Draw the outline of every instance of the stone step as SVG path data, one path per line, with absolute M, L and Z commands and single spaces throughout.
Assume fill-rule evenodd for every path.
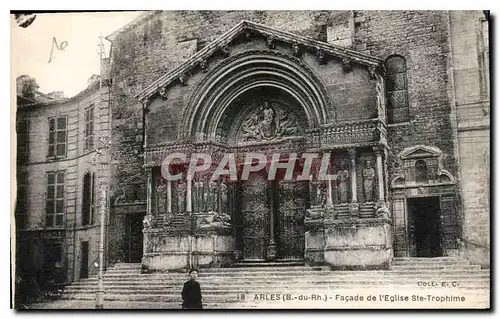
M 408 265 L 417 266 L 438 265 L 471 265 L 471 263 L 467 261 L 436 261 L 432 262 L 414 261 L 395 261 L 391 264 L 394 265 Z
M 105 303 L 112 301 L 140 301 L 163 302 L 167 302 L 172 303 L 176 302 L 180 304 L 181 298 L 180 293 L 178 294 L 162 294 L 140 295 L 130 295 L 108 294 L 104 296 Z M 235 303 L 239 301 L 238 297 L 241 294 L 234 294 L 224 295 L 218 294 L 220 295 L 212 295 L 204 296 L 203 299 L 204 303 Z M 62 299 L 67 300 L 95 300 L 96 296 L 95 294 L 76 294 L 64 296 Z M 474 290 L 474 294 L 488 294 L 488 290 L 479 290 Z M 304 292 L 298 291 L 283 291 L 280 293 L 301 294 Z M 461 290 L 453 290 L 454 294 Z M 429 290 L 422 290 L 428 294 Z M 324 294 L 324 291 L 320 292 Z
M 457 274 L 490 274 L 490 269 L 465 269 L 461 270 L 453 268 L 435 269 L 433 267 L 408 269 L 404 267 L 387 270 L 346 271 L 299 271 L 287 270 L 277 271 L 267 270 L 259 271 L 253 270 L 227 269 L 227 271 L 215 271 L 207 270 L 199 273 L 198 277 L 202 278 L 206 277 L 219 276 L 292 276 L 353 276 L 356 277 L 369 276 L 408 275 L 416 275 L 420 274 L 425 275 L 434 274 L 446 274 L 450 273 Z M 179 273 L 164 273 L 142 274 L 105 273 L 103 278 L 129 278 L 133 277 L 142 278 L 170 277 L 175 278 L 187 278 L 187 274 Z
M 392 264 L 391 269 L 400 271 L 401 270 L 426 270 L 430 269 L 445 270 L 454 270 L 458 271 L 463 270 L 476 270 L 474 269 L 480 270 L 482 266 L 478 265 L 455 265 L 457 264 L 441 265 L 429 264 L 427 265 L 417 265 L 419 266 L 411 265 L 393 265 Z
M 287 285 L 271 287 L 268 285 L 256 285 L 222 286 L 203 285 L 202 290 L 204 295 L 216 294 L 245 293 L 263 293 L 280 292 L 284 290 L 290 290 L 301 291 L 318 289 L 318 284 L 311 284 L 307 285 Z M 123 286 L 105 286 L 106 293 L 111 294 L 135 294 L 178 293 L 182 291 L 183 285 L 171 286 L 163 286 L 151 287 Z M 369 286 L 371 288 L 386 288 L 395 289 L 402 288 L 419 290 L 429 288 L 408 283 L 392 284 L 362 283 L 354 283 L 350 284 L 344 283 L 339 284 L 329 283 L 323 283 L 320 288 L 323 290 L 326 289 L 339 290 L 346 289 L 361 288 Z M 467 284 L 460 282 L 457 287 L 448 287 L 451 289 L 465 289 L 469 290 L 486 289 L 490 287 L 489 282 L 479 283 L 473 283 Z M 68 287 L 65 292 L 73 294 L 78 293 L 96 293 L 97 288 L 95 287 Z M 436 283 L 438 288 L 445 288 Z
M 252 285 L 281 285 L 285 282 L 290 285 L 317 284 L 326 284 L 330 283 L 343 284 L 347 285 L 357 283 L 370 284 L 374 283 L 392 285 L 397 284 L 410 283 L 415 285 L 419 282 L 429 282 L 433 281 L 439 283 L 446 281 L 455 281 L 459 283 L 477 282 L 482 283 L 489 282 L 489 276 L 473 276 L 469 277 L 457 276 L 434 276 L 432 277 L 410 278 L 400 277 L 392 280 L 388 279 L 364 278 L 319 278 L 289 279 L 268 280 L 264 279 L 246 278 L 233 279 L 229 282 L 227 278 L 223 278 L 208 280 L 200 280 L 200 284 L 214 286 L 219 285 L 236 286 L 241 285 L 245 286 Z M 105 286 L 125 285 L 136 286 L 143 285 L 145 281 L 104 281 Z M 156 280 L 153 282 L 166 286 L 173 286 L 183 284 L 185 280 L 172 280 L 167 279 L 163 280 Z M 79 287 L 87 285 L 92 286 L 97 286 L 97 280 L 92 282 L 73 284 Z
M 161 294 L 142 295 L 118 294 L 110 294 L 104 296 L 104 301 L 122 300 L 125 301 L 142 301 L 165 302 L 176 302 L 180 304 L 182 300 L 180 293 L 176 294 L 177 295 Z M 203 296 L 204 302 L 208 303 L 223 302 L 238 302 L 238 294 L 233 294 L 228 296 L 223 295 L 209 296 Z M 61 299 L 66 300 L 95 300 L 97 294 L 92 294 L 67 294 L 62 296 Z
M 291 268 L 292 269 L 308 269 L 309 267 L 303 265 L 305 265 L 303 260 L 298 260 L 294 261 L 278 261 L 274 262 L 248 261 L 244 261 L 233 264 L 231 268 L 245 268 L 245 267 L 261 269 L 271 268 L 275 268 L 277 269 L 286 267 L 287 269 Z M 225 268 L 219 268 L 222 269 L 227 269 Z

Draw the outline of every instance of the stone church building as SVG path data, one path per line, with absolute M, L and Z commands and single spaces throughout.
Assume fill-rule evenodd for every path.
M 334 269 L 376 269 L 389 267 L 393 257 L 423 257 L 460 256 L 489 267 L 490 214 L 489 195 L 489 54 L 487 12 L 470 11 L 149 11 L 106 38 L 112 43 L 110 57 L 110 120 L 109 175 L 102 179 L 109 187 L 109 210 L 106 237 L 106 263 L 141 262 L 144 272 L 227 266 L 237 263 L 286 262 L 329 265 Z M 192 179 L 164 180 L 161 169 L 164 158 L 175 153 L 205 153 L 219 159 L 230 153 L 239 158 L 249 153 L 282 154 L 282 161 L 290 154 L 330 154 L 328 162 L 333 181 L 268 179 L 265 171 L 246 180 L 210 180 L 208 174 L 199 174 Z M 63 254 L 67 267 L 78 267 L 78 247 L 74 255 Z M 170 168 L 184 175 L 189 162 L 178 160 Z M 271 122 L 270 131 L 261 129 Z

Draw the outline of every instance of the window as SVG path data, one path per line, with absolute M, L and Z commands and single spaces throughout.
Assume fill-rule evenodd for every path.
M 49 118 L 49 148 L 48 157 L 55 158 L 66 157 L 67 143 L 67 119 L 65 115 L 61 117 L 57 117 Z
M 46 226 L 52 227 L 57 226 L 63 226 L 64 200 L 64 190 L 65 176 L 64 172 L 60 171 L 58 172 L 52 172 L 48 173 L 47 199 L 46 204 Z
M 25 163 L 28 161 L 29 149 L 29 120 L 21 120 L 17 122 L 16 130 L 17 132 L 17 163 Z
M 409 119 L 409 112 L 407 90 L 407 86 L 406 63 L 404 58 L 400 56 L 391 56 L 386 61 L 387 78 L 386 79 L 388 123 L 398 123 L 407 122 Z
M 89 172 L 84 175 L 83 182 L 82 206 L 82 225 L 87 225 L 92 224 L 93 220 L 93 216 L 94 194 L 94 189 L 95 175 Z
M 85 143 L 84 148 L 85 150 L 89 150 L 93 148 L 94 136 L 94 106 L 92 105 L 86 109 L 85 110 L 85 139 L 84 137 Z

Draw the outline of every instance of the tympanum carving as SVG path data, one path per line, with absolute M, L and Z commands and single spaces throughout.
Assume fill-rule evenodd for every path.
M 296 117 L 291 113 L 281 109 L 277 108 L 269 103 L 268 101 L 265 101 L 263 105 L 255 112 L 251 114 L 244 120 L 241 128 L 242 134 L 241 134 L 244 141 L 254 141 L 271 140 L 287 136 L 292 136 L 298 133 L 299 127 Z

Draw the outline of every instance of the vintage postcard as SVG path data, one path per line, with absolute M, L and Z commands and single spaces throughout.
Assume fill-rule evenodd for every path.
M 12 213 L 13 272 L 12 308 L 18 309 L 391 309 L 490 309 L 490 96 L 489 11 L 252 11 L 136 11 L 57 13 L 11 12 L 13 115 L 15 119 L 15 209 Z

